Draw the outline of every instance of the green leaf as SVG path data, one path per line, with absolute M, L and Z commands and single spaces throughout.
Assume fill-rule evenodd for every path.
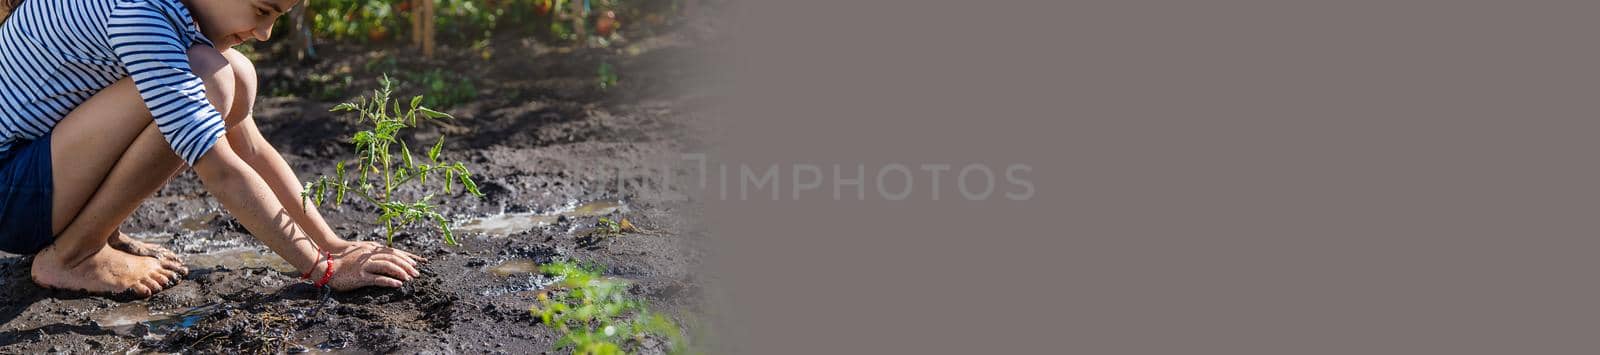
M 444 118 L 453 119 L 453 116 L 446 113 L 441 112 L 425 107 L 418 107 L 417 111 L 422 113 L 426 117 L 431 119 L 435 119 Z
M 407 145 L 401 140 L 402 149 L 404 154 L 406 166 L 407 170 L 415 170 L 416 166 L 412 155 Z
M 344 200 L 344 196 L 348 188 L 342 181 L 337 187 L 336 198 L 336 202 L 341 202 Z
M 428 155 L 429 159 L 435 163 L 439 163 L 439 156 L 442 150 L 444 142 L 444 136 L 441 135 L 436 144 L 429 150 Z
M 302 206 L 302 210 L 307 210 L 307 203 L 310 198 L 310 194 L 312 186 L 312 182 L 305 182 L 305 186 L 302 190 L 301 194 L 302 200 L 301 199 Z
M 341 103 L 330 109 L 330 112 L 354 111 L 358 111 L 359 109 L 357 105 L 352 103 Z
M 316 197 L 316 205 L 322 205 L 324 201 L 326 188 L 327 184 L 327 180 L 324 178 L 317 183 L 315 195 Z
M 460 171 L 458 175 L 461 183 L 470 194 L 481 197 L 485 195 L 478 190 L 478 187 L 472 179 L 470 174 L 462 163 L 457 163 L 457 167 Z
M 453 169 L 449 169 L 446 174 L 448 175 L 444 181 L 446 193 L 451 193 L 451 189 L 452 181 L 455 180 L 455 175 L 456 171 Z
M 442 231 L 446 244 L 454 246 L 458 244 L 455 239 L 452 231 L 449 226 L 448 222 L 443 215 L 436 213 L 432 213 L 431 215 Z
M 598 315 L 598 311 L 594 305 L 585 305 L 578 307 L 575 311 L 575 316 L 579 319 L 585 321 L 589 321 L 594 319 Z
M 418 96 L 414 97 L 410 104 L 410 109 L 414 110 L 418 109 L 423 100 L 423 96 Z

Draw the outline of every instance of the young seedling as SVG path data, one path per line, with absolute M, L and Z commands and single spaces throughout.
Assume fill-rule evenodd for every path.
M 600 246 L 600 243 L 610 241 L 612 237 L 617 237 L 628 233 L 655 234 L 655 232 L 638 228 L 626 218 L 617 219 L 613 219 L 605 217 L 600 217 L 595 225 L 595 228 L 584 231 L 577 238 L 580 247 L 587 248 L 595 248 Z
M 606 236 L 613 236 L 625 233 L 638 232 L 638 229 L 629 221 L 625 217 L 619 220 L 615 220 L 601 216 L 598 221 L 599 228 L 594 232 Z
M 562 334 L 556 346 L 571 346 L 574 354 L 624 354 L 627 347 L 642 345 L 648 335 L 669 341 L 670 353 L 683 353 L 687 346 L 680 327 L 663 315 L 650 311 L 644 301 L 629 297 L 627 293 L 628 282 L 602 277 L 598 270 L 564 262 L 557 262 L 540 266 L 541 272 L 561 279 L 556 297 L 542 291 L 536 297 L 538 302 L 530 311 L 538 320 Z
M 451 221 L 436 210 L 432 200 L 439 186 L 426 184 L 431 174 L 443 187 L 443 193 L 452 193 L 452 186 L 459 183 L 465 192 L 478 197 L 483 197 L 465 164 L 440 159 L 445 142 L 443 135 L 426 153 L 426 161 L 415 158 L 407 145 L 398 136 L 402 130 L 415 127 L 420 119 L 433 120 L 453 118 L 447 114 L 422 106 L 423 96 L 413 97 L 405 108 L 398 100 L 391 101 L 392 81 L 386 76 L 380 79 L 382 87 L 374 91 L 372 97 L 362 97 L 351 103 L 344 103 L 332 108 L 333 112 L 357 112 L 362 123 L 370 123 L 372 128 L 356 132 L 351 139 L 357 159 L 336 162 L 334 177 L 322 176 L 307 184 L 302 194 L 302 203 L 313 201 L 320 206 L 331 192 L 334 203 L 343 203 L 345 194 L 353 193 L 380 210 L 375 222 L 385 226 L 387 242 L 392 245 L 395 230 L 420 221 L 436 223 L 448 245 L 457 245 L 450 227 Z M 396 191 L 411 182 L 419 185 L 427 192 L 419 201 L 401 201 Z M 347 171 L 347 166 L 359 172 L 353 181 Z

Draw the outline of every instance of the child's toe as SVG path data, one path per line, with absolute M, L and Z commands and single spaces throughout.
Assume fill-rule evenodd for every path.
M 143 298 L 151 296 L 154 292 L 147 286 L 141 283 L 130 288 L 128 290 L 131 294 L 137 297 Z
M 159 263 L 164 270 L 173 272 L 179 275 L 187 275 L 188 269 L 179 261 L 163 259 L 158 259 Z

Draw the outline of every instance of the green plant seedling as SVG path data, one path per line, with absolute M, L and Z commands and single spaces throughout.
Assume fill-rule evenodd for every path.
M 599 232 L 603 234 L 611 235 L 622 234 L 623 229 L 620 223 L 614 220 L 602 216 L 599 220 L 600 227 Z
M 627 349 L 640 347 L 647 336 L 668 340 L 670 353 L 683 353 L 687 347 L 681 328 L 664 315 L 650 311 L 644 301 L 628 296 L 628 283 L 621 280 L 603 277 L 597 268 L 585 268 L 569 262 L 557 262 L 540 266 L 541 272 L 561 279 L 555 297 L 549 292 L 540 292 L 536 298 L 538 303 L 530 309 L 531 314 L 544 324 L 555 329 L 562 336 L 557 341 L 557 346 L 572 348 L 574 354 L 625 354 Z
M 450 115 L 422 106 L 423 96 L 412 97 L 407 107 L 397 100 L 391 100 L 393 82 L 386 76 L 379 80 L 382 86 L 369 97 L 361 97 L 354 102 L 337 105 L 332 112 L 356 112 L 361 122 L 372 124 L 369 129 L 356 132 L 351 139 L 357 159 L 336 162 L 334 177 L 322 176 L 308 183 L 302 193 L 302 204 L 313 201 L 320 207 L 331 193 L 334 203 L 343 203 L 345 194 L 352 193 L 378 209 L 377 223 L 385 226 L 387 242 L 392 245 L 395 230 L 419 222 L 430 222 L 437 225 L 448 245 L 458 245 L 450 228 L 451 221 L 437 210 L 431 201 L 441 184 L 444 194 L 452 193 L 453 185 L 459 184 L 464 193 L 483 197 L 465 164 L 442 159 L 445 140 L 442 135 L 425 156 L 426 160 L 416 158 L 399 135 L 402 130 L 416 126 L 420 120 L 450 119 Z M 425 195 L 416 201 L 402 201 L 395 191 L 409 183 L 423 187 Z M 434 176 L 435 185 L 428 185 L 429 176 Z

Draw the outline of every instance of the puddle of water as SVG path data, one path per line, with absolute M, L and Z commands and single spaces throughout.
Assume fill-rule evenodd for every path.
M 164 335 L 176 330 L 188 328 L 197 324 L 201 319 L 218 311 L 221 307 L 216 304 L 204 305 L 206 306 L 195 307 L 182 312 L 147 321 L 145 324 L 149 326 L 152 334 L 159 334 Z
M 157 340 L 177 330 L 188 328 L 195 325 L 206 316 L 216 313 L 221 307 L 216 304 L 210 304 L 175 313 L 151 312 L 146 304 L 127 304 L 110 310 L 105 313 L 93 318 L 96 325 L 120 335 L 129 336 L 136 336 L 140 328 L 147 330 L 146 338 Z
M 566 210 L 543 214 L 533 213 L 518 213 L 502 214 L 472 219 L 465 222 L 456 227 L 457 231 L 469 233 L 479 233 L 492 236 L 503 237 L 532 230 L 533 228 L 554 223 L 562 216 L 573 217 L 592 217 L 608 215 L 620 210 L 626 211 L 626 205 L 616 201 L 597 201 L 576 206 Z
M 503 285 L 490 287 L 482 291 L 482 295 L 491 297 L 509 294 L 544 290 L 560 281 L 560 278 L 554 278 L 539 273 L 538 268 L 539 264 L 532 259 L 516 258 L 487 267 L 486 271 L 506 280 Z
M 542 215 L 530 213 L 519 213 L 515 214 L 505 214 L 473 219 L 456 228 L 460 231 L 480 233 L 499 236 L 506 236 L 527 231 L 539 226 L 551 224 L 557 220 L 559 216 L 549 215 Z
M 538 274 L 538 265 L 535 261 L 527 259 L 513 259 L 491 267 L 487 271 L 498 276 L 503 277 L 520 274 Z
M 148 243 L 159 245 L 164 245 L 173 239 L 172 235 L 167 233 L 153 232 L 135 232 L 126 234 L 134 239 Z
M 132 329 L 138 324 L 150 320 L 152 316 L 146 306 L 142 304 L 127 304 L 108 311 L 104 314 L 94 317 L 93 320 L 97 326 L 111 331 L 120 335 L 132 335 Z
M 299 271 L 285 260 L 270 251 L 256 248 L 231 248 L 218 251 L 200 254 L 182 256 L 183 260 L 193 268 L 213 268 L 223 266 L 232 269 L 236 269 L 256 267 L 266 267 L 278 271 L 292 274 Z
M 211 222 L 221 216 L 221 212 L 217 211 L 213 211 L 207 213 L 196 215 L 181 219 L 178 224 L 181 229 L 188 232 L 197 232 L 211 229 Z
M 581 205 L 568 212 L 560 214 L 572 217 L 594 217 L 607 215 L 620 209 L 624 206 L 621 203 L 613 201 L 598 201 Z

